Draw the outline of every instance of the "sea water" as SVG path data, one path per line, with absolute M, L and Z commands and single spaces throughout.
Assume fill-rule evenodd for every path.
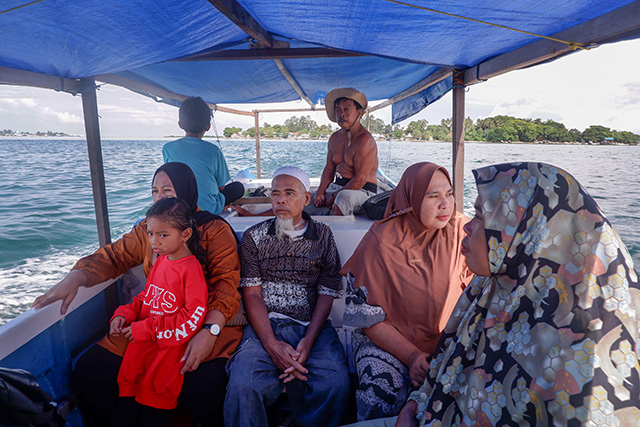
M 30 139 L 0 138 L 0 325 L 28 309 L 34 298 L 62 279 L 79 257 L 92 253 L 97 247 L 97 236 L 86 143 L 83 139 Z M 471 170 L 494 163 L 521 161 L 537 161 L 550 163 L 567 170 L 594 196 L 630 251 L 636 265 L 640 265 L 640 192 L 638 174 L 640 167 L 640 146 L 609 146 L 466 143 L 465 148 L 465 166 L 464 211 L 472 215 L 476 191 Z M 153 173 L 162 163 L 161 148 L 169 140 L 106 140 L 102 143 L 111 235 L 114 240 L 130 229 L 133 223 L 142 217 L 151 203 L 150 185 Z M 420 161 L 431 161 L 442 165 L 451 171 L 451 143 L 433 142 L 378 141 L 380 167 L 392 180 L 398 181 L 406 167 Z M 313 176 L 321 175 L 326 160 L 326 141 L 271 141 L 261 141 L 261 168 L 263 177 L 269 177 L 277 167 L 287 164 L 299 166 Z M 256 173 L 256 153 L 255 140 L 209 140 L 222 148 L 232 176 L 248 166 Z

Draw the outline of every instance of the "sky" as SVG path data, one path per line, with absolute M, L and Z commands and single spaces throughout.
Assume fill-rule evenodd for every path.
M 579 51 L 549 63 L 508 73 L 467 88 L 465 115 L 475 120 L 498 115 L 545 120 L 550 119 L 563 123 L 569 129 L 575 128 L 582 131 L 591 125 L 601 125 L 612 129 L 640 134 L 640 40 L 632 40 L 598 47 L 589 51 Z M 0 129 L 34 132 L 46 130 L 84 136 L 81 97 L 45 89 L 0 85 Z M 104 85 L 97 91 L 101 134 L 102 138 L 152 138 L 182 134 L 177 125 L 177 108 L 163 104 L 116 86 Z M 439 124 L 442 119 L 451 117 L 452 98 L 450 93 L 418 114 L 400 123 L 403 127 L 413 120 L 425 119 L 431 124 Z M 245 129 L 254 125 L 254 118 L 217 112 L 214 117 L 215 128 L 221 136 L 224 128 L 233 126 Z M 319 124 L 329 123 L 324 111 L 297 113 L 264 113 L 259 123 L 281 124 L 292 115 L 308 115 Z M 265 108 L 306 108 L 306 103 L 300 101 L 281 104 L 220 104 L 247 111 Z M 390 123 L 391 107 L 376 112 L 372 115 Z M 369 104 L 374 105 L 382 101 L 374 101 Z M 208 135 L 215 135 L 213 128 Z

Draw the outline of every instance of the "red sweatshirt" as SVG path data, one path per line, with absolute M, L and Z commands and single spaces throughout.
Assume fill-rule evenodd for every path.
M 179 371 L 182 365 L 180 360 L 184 354 L 189 340 L 198 332 L 206 314 L 207 288 L 201 265 L 193 255 L 173 261 L 164 256 L 159 256 L 151 270 L 144 290 L 134 298 L 132 303 L 121 306 L 116 310 L 112 318 L 119 316 L 125 316 L 127 325 L 131 324 L 133 341 L 127 347 L 118 376 L 119 396 L 134 396 L 138 402 L 144 405 L 161 409 L 173 409 L 177 404 L 177 398 L 181 390 L 183 378 Z

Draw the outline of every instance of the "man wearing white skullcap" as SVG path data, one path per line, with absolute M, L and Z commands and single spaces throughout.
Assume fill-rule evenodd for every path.
M 273 177 L 274 179 L 278 176 L 283 175 L 293 176 L 301 182 L 304 187 L 306 192 L 310 192 L 310 180 L 307 174 L 301 169 L 295 166 L 284 166 L 279 168 L 274 172 Z
M 275 171 L 272 182 L 271 201 L 275 217 L 250 227 L 243 235 L 240 251 L 241 257 L 241 283 L 243 299 L 249 321 L 238 349 L 227 365 L 229 380 L 224 408 L 225 426 L 268 425 L 264 402 L 275 402 L 285 386 L 295 423 L 301 425 L 342 425 L 350 386 L 347 365 L 342 345 L 328 318 L 334 299 L 342 295 L 341 262 L 331 230 L 326 224 L 314 220 L 302 209 L 310 202 L 309 179 L 305 172 L 296 167 L 286 166 Z

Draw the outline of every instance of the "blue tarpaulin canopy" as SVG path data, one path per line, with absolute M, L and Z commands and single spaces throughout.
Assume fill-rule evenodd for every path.
M 370 101 L 391 99 L 394 123 L 409 117 L 444 95 L 454 84 L 469 85 L 513 69 L 528 67 L 586 47 L 640 36 L 640 1 L 620 0 L 449 0 L 406 0 L 410 5 L 386 0 L 171 0 L 4 0 L 0 6 L 0 83 L 36 85 L 74 92 L 76 79 L 89 78 L 120 85 L 174 105 L 186 96 L 199 96 L 211 103 L 268 103 L 303 99 L 311 105 L 321 104 L 325 94 L 335 87 L 354 87 L 366 94 Z

